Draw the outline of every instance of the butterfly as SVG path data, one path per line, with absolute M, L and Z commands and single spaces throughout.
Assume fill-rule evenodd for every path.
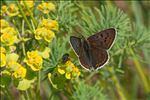
M 97 70 L 101 68 L 108 62 L 109 56 L 107 51 L 112 45 L 115 39 L 116 35 L 116 30 L 114 28 L 111 28 L 104 30 L 95 34 L 91 36 L 86 39 L 78 38 L 80 37 L 70 36 L 70 43 L 74 51 L 78 57 L 81 65 L 86 69 L 89 70 Z

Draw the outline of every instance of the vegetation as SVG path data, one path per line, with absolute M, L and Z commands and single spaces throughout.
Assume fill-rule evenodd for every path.
M 1 2 L 1 8 L 0 21 L 1 25 L 0 40 L 0 53 L 1 57 L 0 60 L 1 64 L 0 71 L 0 96 L 2 100 L 79 100 L 150 100 L 150 62 L 149 60 L 150 54 L 150 2 L 148 1 L 75 1 L 45 1 L 47 0 L 39 1 L 12 1 L 6 0 Z M 115 28 L 117 31 L 117 36 L 113 45 L 109 52 L 110 58 L 108 63 L 102 68 L 97 71 L 86 71 L 80 64 L 78 58 L 75 54 L 69 43 L 70 36 L 86 37 L 86 38 L 98 32 L 108 28 Z M 69 60 L 63 62 L 62 56 L 67 53 L 70 55 Z

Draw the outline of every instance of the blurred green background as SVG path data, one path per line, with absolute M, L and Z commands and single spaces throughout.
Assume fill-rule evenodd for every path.
M 44 100 L 48 99 L 51 100 L 150 100 L 150 59 L 149 61 L 150 53 L 150 1 L 146 0 L 142 1 L 107 1 L 77 1 L 75 0 L 71 1 L 51 1 L 56 4 L 57 10 L 54 14 L 50 14 L 51 17 L 54 18 L 58 17 L 58 21 L 60 28 L 60 30 L 52 44 L 48 44 L 51 49 L 51 56 L 50 60 L 44 62 L 45 69 L 43 71 L 43 78 L 46 72 L 52 72 L 52 67 L 56 66 L 59 61 L 64 53 L 69 53 L 72 61 L 80 68 L 81 74 L 79 78 L 75 80 L 68 82 L 64 88 L 60 90 L 55 90 L 50 84 L 47 80 L 41 82 L 41 99 Z M 77 56 L 74 53 L 69 43 L 69 37 L 73 35 L 81 37 L 81 34 L 86 37 L 87 37 L 100 31 L 111 27 L 116 28 L 117 30 L 117 37 L 113 46 L 109 51 L 110 59 L 107 65 L 101 69 L 97 71 L 88 72 L 80 66 Z M 11 2 L 6 0 L 0 3 L 2 4 L 8 4 Z M 37 12 L 35 12 L 35 17 L 38 21 L 38 16 L 36 16 Z M 12 95 L 16 95 L 18 94 L 11 91 Z M 37 4 L 40 2 L 36 1 L 34 2 Z M 5 17 L 7 20 L 12 20 L 6 17 Z M 51 96 L 49 99 L 49 94 Z

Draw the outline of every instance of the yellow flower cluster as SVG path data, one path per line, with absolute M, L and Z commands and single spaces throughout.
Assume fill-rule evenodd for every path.
M 21 16 L 19 9 L 17 5 L 13 3 L 9 4 L 8 6 L 4 5 L 1 7 L 1 15 L 7 15 L 11 17 L 14 16 Z M 55 7 L 56 8 L 54 4 L 49 2 L 43 2 L 37 6 L 37 9 L 45 14 L 47 14 L 51 11 L 55 11 Z M 20 1 L 20 5 L 25 15 L 28 16 L 30 15 L 30 12 L 28 10 L 32 11 L 34 6 L 34 2 L 31 0 L 27 1 L 29 0 L 24 0 L 26 1 Z
M 67 79 L 71 79 L 79 76 L 80 75 L 80 71 L 70 60 L 66 62 L 64 66 L 63 66 L 58 65 L 58 67 L 57 71 L 61 74 L 63 75 L 64 74 L 66 78 Z
M 46 19 L 42 19 L 40 23 L 39 22 L 39 27 L 44 27 L 51 30 L 58 31 L 58 26 L 59 28 L 58 22 L 56 20 Z
M 50 42 L 52 41 L 55 36 L 55 33 L 52 31 L 58 31 L 58 24 L 56 20 L 46 19 L 45 19 L 41 20 L 41 21 L 38 26 L 38 27 L 35 31 L 35 38 L 38 40 L 44 39 L 45 41 Z
M 0 62 L 0 67 L 4 67 L 6 64 L 6 52 L 5 48 L 1 47 L 0 48 L 0 60 L 1 64 Z
M 55 9 L 55 5 L 54 4 L 49 2 L 50 3 L 46 2 L 44 2 L 40 4 L 37 6 L 37 9 L 44 13 L 44 14 L 48 14 L 50 11 L 54 11 Z
M 1 7 L 1 15 L 7 15 L 11 17 L 16 16 L 21 16 L 19 9 L 17 5 L 13 3 L 9 4 L 8 6 L 4 5 Z M 29 16 L 30 14 L 28 10 L 28 9 L 32 11 L 34 4 L 34 2 L 30 0 L 31 1 L 20 1 L 20 6 L 22 7 L 23 11 L 26 16 Z
M 69 60 L 64 63 L 58 64 L 58 65 L 53 72 L 54 73 L 48 73 L 48 77 L 49 81 L 53 87 L 57 89 L 61 89 L 64 88 L 65 84 L 66 84 L 67 80 L 71 80 L 77 78 L 80 74 L 80 70 Z
M 24 78 L 26 75 L 26 68 L 25 68 L 21 65 L 15 61 L 12 61 L 8 62 L 7 68 L 12 72 L 13 72 L 12 75 L 13 76 L 16 78 Z
M 33 10 L 33 7 L 34 7 L 34 2 L 31 0 L 28 1 L 28 0 L 24 0 L 20 2 L 20 4 L 22 8 L 24 13 L 26 16 L 30 16 L 30 12 L 28 11 L 28 9 L 31 11 Z M 27 9 L 27 8 L 29 8 Z
M 1 7 L 0 13 L 1 17 L 3 14 L 5 17 L 7 9 L 7 8 L 8 7 L 4 5 Z
M 19 13 L 19 9 L 16 4 L 10 4 L 8 7 L 6 12 L 8 16 L 17 16 Z
M 0 19 L 1 31 L 2 33 L 3 29 L 4 29 L 8 27 L 9 27 L 9 23 L 5 20 L 4 19 Z
M 37 28 L 35 31 L 35 38 L 38 40 L 44 39 L 45 41 L 50 42 L 52 41 L 55 36 L 55 33 L 52 31 L 47 29 L 47 28 L 41 27 L 43 28 Z
M 26 75 L 26 68 L 25 68 L 21 65 L 18 63 L 17 64 L 18 55 L 14 53 L 10 54 L 6 54 L 6 49 L 2 47 L 0 47 L 0 51 L 1 59 L 0 58 L 1 66 L 0 67 L 5 67 L 6 65 L 6 71 L 7 69 L 9 73 L 16 78 L 24 78 Z
M 6 46 L 10 46 L 17 42 L 18 40 L 17 36 L 17 32 L 15 28 L 11 27 L 8 22 L 3 19 L 0 19 L 1 28 L 0 26 L 1 30 L 0 28 L 1 31 L 0 34 L 0 38 L 2 45 Z
M 24 61 L 25 61 L 28 66 L 34 71 L 39 71 L 42 67 L 43 59 L 42 58 L 38 53 L 38 51 L 30 51 L 32 52 L 27 52 L 27 56 Z

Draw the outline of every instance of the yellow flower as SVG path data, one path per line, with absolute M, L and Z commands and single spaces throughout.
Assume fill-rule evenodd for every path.
M 65 63 L 66 67 L 66 71 L 69 73 L 71 73 L 71 77 L 74 77 L 72 78 L 79 76 L 80 75 L 80 71 L 70 60 Z
M 73 72 L 74 76 L 73 74 L 74 78 L 75 76 L 79 76 L 80 74 L 80 70 L 76 67 L 73 68 Z
M 20 3 L 23 9 L 23 13 L 24 12 L 26 16 L 29 16 L 30 14 L 28 10 L 29 9 L 29 10 L 33 10 L 34 2 L 31 0 L 30 1 L 24 0 L 26 1 L 21 1 Z M 28 6 L 28 9 L 27 8 Z
M 37 7 L 37 9 L 44 13 L 45 14 L 49 13 L 50 11 L 54 11 L 55 9 L 55 5 L 52 3 L 42 2 L 44 3 L 39 4 Z
M 5 20 L 4 19 L 0 19 L 0 28 L 3 29 L 7 27 L 9 27 L 9 23 Z
M 11 74 L 16 78 L 24 78 L 26 75 L 26 68 L 25 68 L 20 65 L 19 65 L 18 69 L 17 69 Z
M 1 41 L 4 45 L 9 46 L 10 46 L 17 42 L 17 40 L 18 40 L 16 35 L 9 34 L 7 33 L 3 33 L 1 36 Z
M 54 30 L 58 31 L 59 26 L 57 21 L 55 20 L 48 19 L 45 19 L 41 20 L 41 21 L 39 25 L 39 27 L 46 27 L 47 29 Z
M 59 74 L 63 75 L 64 73 L 65 78 L 68 79 L 72 79 L 78 77 L 80 75 L 80 71 L 69 59 L 65 64 L 59 65 L 57 66 L 57 70 Z
M 64 64 L 68 67 L 74 68 L 76 66 L 69 60 Z
M 52 20 L 51 23 L 48 24 L 48 26 L 50 29 L 58 31 L 58 22 L 56 20 Z
M 19 9 L 16 4 L 10 4 L 8 7 L 7 15 L 8 14 L 10 16 L 15 16 L 19 14 Z
M 0 48 L 0 60 L 1 64 L 0 62 L 0 67 L 4 67 L 6 64 L 6 54 L 5 56 L 6 52 L 5 48 L 1 47 Z
M 26 69 L 21 65 L 15 61 L 10 61 L 9 63 L 8 61 L 7 67 L 12 73 L 13 71 L 12 75 L 16 78 L 24 78 L 26 75 Z
M 51 42 L 55 36 L 54 32 L 47 29 L 43 27 L 41 28 L 37 28 L 35 31 L 35 38 L 38 40 L 43 39 L 48 42 Z
M 37 28 L 35 31 L 35 39 L 40 40 L 43 38 L 43 30 L 47 30 L 44 28 Z
M 43 59 L 42 58 L 38 53 L 38 51 L 30 51 L 32 52 L 27 52 L 27 56 L 24 61 L 26 62 L 28 66 L 30 66 L 33 71 L 39 71 L 42 67 Z
M 30 1 L 26 0 L 27 1 L 21 1 L 20 3 L 23 8 L 26 8 L 26 6 L 29 8 L 33 8 L 34 4 L 35 3 L 31 0 Z M 24 5 L 24 3 L 25 3 L 25 4 Z
M 66 79 L 71 79 L 71 73 L 66 73 L 65 75 Z
M 51 42 L 54 38 L 55 37 L 55 33 L 53 31 L 47 30 L 47 34 L 44 36 L 44 40 L 48 41 L 46 42 Z
M 5 54 L 6 52 L 5 48 L 1 47 L 0 48 L 0 53 L 1 53 Z
M 5 15 L 7 10 L 7 6 L 3 5 L 1 8 L 1 14 L 0 12 L 1 15 Z
M 6 55 L 4 53 L 0 53 L 0 67 L 4 67 L 6 64 Z
M 60 74 L 65 74 L 65 71 L 63 67 L 62 69 L 60 65 L 56 66 L 59 68 L 57 69 Z
M 16 35 L 17 34 L 17 30 L 16 32 L 15 28 L 11 27 L 8 27 L 4 29 L 0 32 L 5 33 L 7 33 L 12 35 Z

